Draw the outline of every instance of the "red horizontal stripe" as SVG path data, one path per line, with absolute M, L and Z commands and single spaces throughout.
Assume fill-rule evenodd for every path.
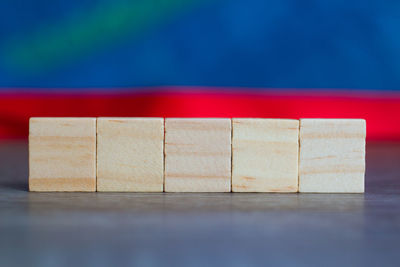
M 43 91 L 18 93 L 9 92 L 0 94 L 0 138 L 26 137 L 28 133 L 28 117 L 57 116 L 85 116 L 158 117 L 250 117 L 285 118 L 365 118 L 367 122 L 367 135 L 369 139 L 383 139 L 400 140 L 400 124 L 398 119 L 400 115 L 400 93 L 395 93 L 332 91 L 300 91 L 292 90 L 278 91 L 248 92 L 223 89 L 208 88 L 204 91 L 199 88 L 169 88 L 155 88 L 148 92 L 110 92 L 104 91 L 77 93 Z

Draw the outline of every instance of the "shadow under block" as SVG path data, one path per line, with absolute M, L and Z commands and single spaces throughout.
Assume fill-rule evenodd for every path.
M 96 118 L 30 118 L 29 141 L 29 191 L 96 191 Z
M 163 192 L 163 170 L 164 121 L 163 118 L 98 118 L 97 125 L 97 191 L 124 192 Z
M 299 120 L 275 119 L 232 119 L 233 136 L 232 137 L 232 192 L 298 192 L 298 144 Z
M 231 192 L 231 119 L 183 119 L 167 118 L 165 121 L 165 192 Z
M 364 192 L 365 154 L 366 121 L 361 119 L 300 119 L 300 144 L 299 189 L 300 192 L 336 193 L 360 193 Z

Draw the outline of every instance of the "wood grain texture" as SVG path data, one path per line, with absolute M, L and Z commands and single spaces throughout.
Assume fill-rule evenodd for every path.
M 232 144 L 232 192 L 298 192 L 298 144 L 299 120 L 273 119 L 232 119 L 232 127 L 233 131 Z
M 96 191 L 96 118 L 30 118 L 29 141 L 29 191 Z
M 163 170 L 164 120 L 163 118 L 98 118 L 97 125 L 97 191 L 132 192 L 163 192 Z
M 231 119 L 184 119 L 166 118 L 165 123 L 165 192 L 231 192 Z
M 361 119 L 300 119 L 300 152 L 299 175 L 299 192 L 344 193 L 360 193 L 364 192 L 365 154 L 366 121 Z

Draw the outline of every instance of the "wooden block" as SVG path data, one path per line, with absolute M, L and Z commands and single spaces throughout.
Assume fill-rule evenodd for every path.
M 361 119 L 302 119 L 300 122 L 300 152 L 299 175 L 299 188 L 300 192 L 352 193 L 364 193 L 365 151 L 366 121 Z
M 273 119 L 241 119 L 232 119 L 233 136 L 232 141 L 232 192 L 298 192 L 298 144 L 299 120 Z
M 163 118 L 98 118 L 97 125 L 97 191 L 141 192 L 163 192 L 163 170 L 164 122 Z
M 30 118 L 29 141 L 29 187 L 30 191 L 96 191 L 96 118 Z
M 165 192 L 231 192 L 231 119 L 182 119 L 166 118 L 165 123 Z

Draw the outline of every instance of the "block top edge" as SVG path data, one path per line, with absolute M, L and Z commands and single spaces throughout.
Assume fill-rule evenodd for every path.
M 97 120 L 162 120 L 165 118 L 161 117 L 97 117 Z
M 231 118 L 211 118 L 213 117 L 207 118 L 186 118 L 172 117 L 168 117 L 164 119 L 167 120 L 171 120 L 188 121 L 193 121 L 210 120 L 231 120 Z
M 252 120 L 257 121 L 255 120 L 264 121 L 300 121 L 297 119 L 279 118 L 257 118 L 241 117 L 235 117 L 231 119 L 234 120 Z
M 303 121 L 340 121 L 367 121 L 363 118 L 301 118 L 298 120 Z
M 338 119 L 313 119 L 309 118 L 311 119 L 300 119 L 300 127 L 315 125 L 325 125 L 323 124 L 332 125 L 359 125 L 363 127 L 366 127 L 366 120 L 364 119 Z
M 31 123 L 36 121 L 40 122 L 41 120 L 42 122 L 47 121 L 51 122 L 52 121 L 68 120 L 69 121 L 84 121 L 82 120 L 91 121 L 96 121 L 96 117 L 30 117 L 29 119 L 29 123 Z

